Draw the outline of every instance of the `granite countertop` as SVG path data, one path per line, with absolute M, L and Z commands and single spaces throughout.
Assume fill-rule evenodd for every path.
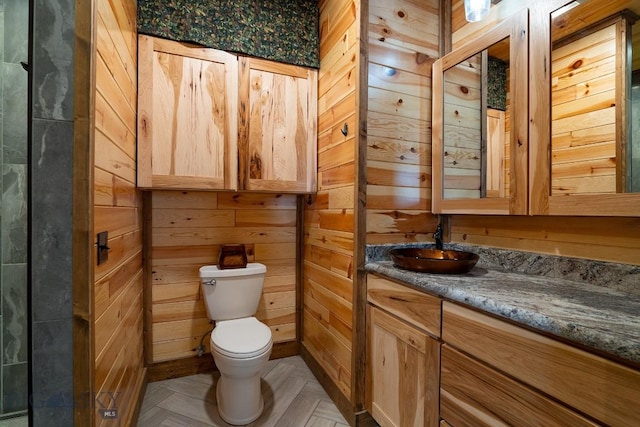
M 469 273 L 458 275 L 444 275 L 411 272 L 394 266 L 388 255 L 388 250 L 398 246 L 388 245 L 367 246 L 367 260 L 364 270 L 403 282 L 412 287 L 447 299 L 468 305 L 593 349 L 602 354 L 608 354 L 640 367 L 640 266 L 633 266 L 486 248 L 452 245 L 447 247 L 479 253 L 480 261 Z

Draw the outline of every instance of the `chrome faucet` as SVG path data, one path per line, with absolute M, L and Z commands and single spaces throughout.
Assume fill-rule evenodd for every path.
M 440 223 L 438 223 L 435 231 L 433 234 L 433 236 L 435 240 L 435 246 L 437 250 L 443 250 L 443 245 L 442 238 L 443 234 L 442 227 Z

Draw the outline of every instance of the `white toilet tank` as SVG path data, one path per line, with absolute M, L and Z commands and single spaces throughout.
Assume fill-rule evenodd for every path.
M 228 320 L 253 316 L 256 312 L 261 296 L 266 269 L 265 265 L 258 263 L 248 263 L 245 268 L 226 269 L 220 270 L 217 265 L 204 266 L 200 268 L 201 285 L 209 318 L 213 320 Z

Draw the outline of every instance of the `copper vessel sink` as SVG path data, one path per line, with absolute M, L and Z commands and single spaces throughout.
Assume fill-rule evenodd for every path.
M 479 258 L 477 254 L 462 251 L 416 248 L 402 248 L 390 250 L 390 255 L 395 265 L 401 268 L 417 272 L 440 274 L 462 274 L 471 270 L 475 265 Z

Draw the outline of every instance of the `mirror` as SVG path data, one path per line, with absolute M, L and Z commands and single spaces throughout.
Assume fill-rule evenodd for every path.
M 610 1 L 605 5 L 597 0 L 583 0 L 570 2 L 551 13 L 551 189 L 551 196 L 640 192 L 640 89 L 640 24 L 635 22 L 640 14 L 640 1 Z
M 434 62 L 433 68 L 432 173 L 433 190 L 432 209 L 433 213 L 527 214 L 528 98 L 528 9 L 524 8 L 504 21 Z
M 443 158 L 444 164 L 443 199 L 504 197 L 508 194 L 509 172 L 508 162 L 509 134 L 509 36 L 500 41 L 445 70 L 443 74 Z

